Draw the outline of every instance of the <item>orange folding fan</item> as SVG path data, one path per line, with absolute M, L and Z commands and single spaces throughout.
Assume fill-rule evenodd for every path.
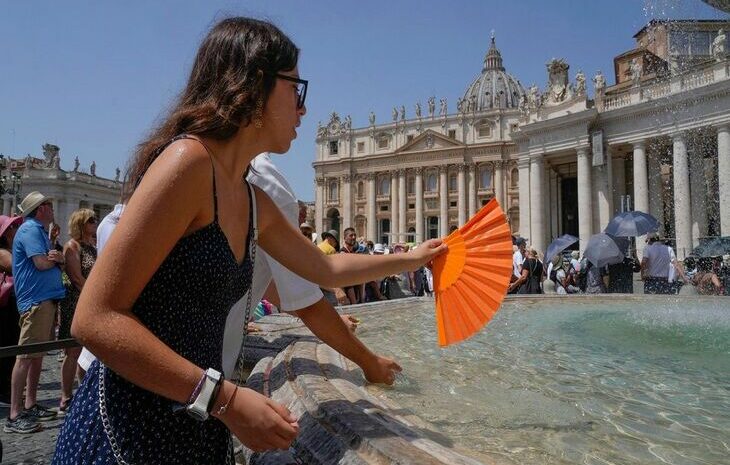
M 432 267 L 436 300 L 436 317 L 439 345 L 444 346 L 461 341 L 471 336 L 483 327 L 499 309 L 508 288 L 512 271 L 512 241 L 511 232 L 505 216 L 496 199 L 492 199 L 461 228 L 453 232 L 444 240 L 448 245 L 448 251 L 435 259 Z

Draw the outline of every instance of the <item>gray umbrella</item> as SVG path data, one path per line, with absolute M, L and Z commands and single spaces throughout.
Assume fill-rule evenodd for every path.
M 730 236 L 721 237 L 702 238 L 699 245 L 693 250 L 692 255 L 699 257 L 707 257 L 722 256 L 726 254 L 730 254 Z
M 639 211 L 629 211 L 616 215 L 605 228 L 604 232 L 613 236 L 628 237 L 635 237 L 644 235 L 658 230 L 660 225 L 656 218 L 649 214 Z
M 622 262 L 625 256 L 624 251 L 628 249 L 627 239 L 617 238 L 605 233 L 600 233 L 592 236 L 589 240 L 585 248 L 584 257 L 596 267 L 601 267 Z
M 577 237 L 568 234 L 564 234 L 553 241 L 547 248 L 544 259 L 544 263 L 550 263 L 554 256 L 561 252 L 565 249 L 579 240 Z

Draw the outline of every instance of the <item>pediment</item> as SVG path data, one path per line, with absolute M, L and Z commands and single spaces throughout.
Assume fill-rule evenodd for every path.
M 426 131 L 396 150 L 395 153 L 421 152 L 435 150 L 440 150 L 465 147 L 465 145 L 453 139 L 431 130 L 426 130 Z

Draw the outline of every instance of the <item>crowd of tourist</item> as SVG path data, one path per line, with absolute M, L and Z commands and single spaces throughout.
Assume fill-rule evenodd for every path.
M 541 260 L 541 254 L 536 250 L 528 248 L 525 238 L 516 238 L 513 255 L 513 273 L 508 294 L 571 294 L 634 293 L 635 272 L 643 285 L 643 294 L 666 294 L 730 295 L 730 255 L 710 257 L 687 257 L 682 261 L 678 260 L 672 247 L 657 233 L 649 233 L 647 237 L 641 260 L 631 251 L 618 263 L 598 267 L 584 257 L 576 250 L 569 250 L 555 256 L 546 267 Z
M 430 269 L 426 267 L 421 267 L 413 272 L 405 272 L 395 275 L 384 276 L 375 280 L 343 288 L 322 288 L 325 297 L 334 305 L 349 305 L 415 296 L 432 295 L 433 279 Z M 340 253 L 349 254 L 382 255 L 407 253 L 418 246 L 414 244 L 396 243 L 391 246 L 357 237 L 355 229 L 348 226 L 343 232 L 343 239 L 341 243 L 337 229 L 323 232 L 320 236 L 320 242 L 318 246 L 324 254 L 329 255 Z M 312 225 L 305 222 L 300 225 L 301 232 L 313 241 Z
M 20 216 L 0 216 L 0 270 L 3 274 L 0 301 L 0 312 L 2 320 L 0 346 L 26 345 L 71 337 L 70 329 L 79 295 L 96 259 L 96 237 L 97 219 L 93 210 L 83 208 L 72 212 L 68 225 L 69 240 L 63 245 L 59 244 L 60 226 L 54 222 L 53 200 L 38 192 L 31 192 L 19 205 Z M 0 359 L 0 400 L 10 406 L 9 416 L 4 426 L 5 432 L 28 433 L 41 430 L 40 422 L 51 420 L 67 411 L 71 403 L 80 347 L 64 348 L 61 370 L 61 387 L 60 404 L 57 409 L 50 409 L 37 403 L 38 384 L 45 352 L 24 354 Z

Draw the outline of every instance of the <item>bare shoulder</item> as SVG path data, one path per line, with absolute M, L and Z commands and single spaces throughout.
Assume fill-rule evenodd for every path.
M 141 182 L 150 181 L 156 183 L 164 180 L 169 184 L 178 181 L 193 182 L 192 187 L 204 188 L 198 184 L 206 179 L 210 182 L 211 172 L 211 162 L 207 151 L 201 143 L 192 139 L 180 139 L 167 146 L 153 162 Z M 158 187 L 166 187 L 158 185 Z
M 79 251 L 80 247 L 79 243 L 74 239 L 73 238 L 68 241 L 67 242 L 64 247 L 64 251 L 69 250 L 75 251 L 75 252 Z

